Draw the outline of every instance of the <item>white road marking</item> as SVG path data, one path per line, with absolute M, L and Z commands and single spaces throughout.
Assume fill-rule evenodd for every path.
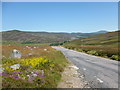
M 83 68 L 83 70 L 86 70 L 86 68 Z
M 100 83 L 104 83 L 103 82 L 101 79 L 97 78 L 97 79 Z

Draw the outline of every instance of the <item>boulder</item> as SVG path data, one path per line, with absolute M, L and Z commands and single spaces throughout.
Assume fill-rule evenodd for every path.
M 21 52 L 18 50 L 14 49 L 12 52 L 12 58 L 21 58 L 22 56 Z
M 15 70 L 20 69 L 21 65 L 20 64 L 16 64 L 9 67 Z

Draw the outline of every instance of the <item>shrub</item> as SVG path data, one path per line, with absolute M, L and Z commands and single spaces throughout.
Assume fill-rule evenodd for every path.
M 111 59 L 118 60 L 120 60 L 120 57 L 117 55 L 112 55 Z
M 90 54 L 98 56 L 98 53 L 96 51 L 92 50 L 91 51 L 87 51 L 88 54 Z
M 63 43 L 51 43 L 50 46 L 56 46 L 63 45 Z
M 84 51 L 81 49 L 77 49 L 77 51 L 82 52 Z
M 62 45 L 70 41 L 62 41 L 64 42 L 59 42 L 51 43 L 50 46 L 57 46 Z
M 66 48 L 70 49 L 72 48 L 68 47 Z
M 24 65 L 28 65 L 29 67 L 29 65 L 33 67 L 36 67 L 40 65 L 44 65 L 50 62 L 49 61 L 49 60 L 42 57 L 38 57 L 40 58 L 35 58 L 23 60 L 20 62 Z

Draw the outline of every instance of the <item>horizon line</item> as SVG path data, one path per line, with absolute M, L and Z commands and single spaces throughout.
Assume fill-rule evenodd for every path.
M 29 32 L 40 32 L 53 33 L 87 33 L 85 32 L 66 32 L 68 31 L 64 32 L 61 32 L 57 31 L 59 32 L 53 31 L 33 31 L 35 30 L 31 31 L 25 30 L 27 31 L 14 29 L 13 30 L 9 30 L 1 31 L 1 32 L 14 31 Z M 93 33 L 101 31 L 111 32 L 120 31 L 118 30 L 114 30 L 110 31 L 106 30 L 102 29 L 104 30 L 92 31 L 94 32 L 87 32 L 89 33 Z

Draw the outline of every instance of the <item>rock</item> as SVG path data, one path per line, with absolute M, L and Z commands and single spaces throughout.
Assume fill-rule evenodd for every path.
M 34 71 L 36 74 L 39 73 L 43 75 L 44 75 L 44 70 L 34 70 Z
M 47 49 L 44 49 L 44 51 L 47 51 Z
M 4 68 L 0 68 L 0 73 L 4 72 L 6 70 Z
M 35 46 L 34 48 L 36 48 Z
M 69 66 L 69 67 L 74 69 L 76 70 L 80 69 L 78 67 L 74 66 Z
M 27 75 L 28 78 L 30 78 L 30 75 Z
M 36 74 L 31 74 L 35 77 L 38 75 Z
M 32 54 L 33 53 L 28 53 L 28 56 L 31 56 Z
M 21 65 L 20 64 L 16 64 L 9 67 L 13 69 L 15 70 L 19 69 Z
M 3 54 L 2 58 L 6 58 Z
M 12 58 L 21 58 L 22 56 L 21 52 L 18 50 L 14 49 L 12 52 Z

